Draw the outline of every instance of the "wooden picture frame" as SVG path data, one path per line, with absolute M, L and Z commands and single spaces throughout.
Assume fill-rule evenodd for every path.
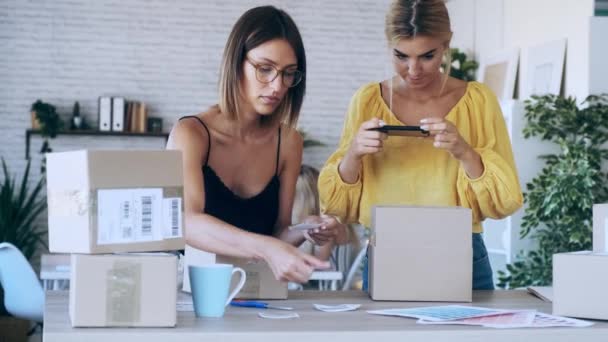
M 499 101 L 509 100 L 514 98 L 515 88 L 519 58 L 519 49 L 512 49 L 503 51 L 486 57 L 482 57 L 479 70 L 478 80 L 490 88 L 495 94 Z

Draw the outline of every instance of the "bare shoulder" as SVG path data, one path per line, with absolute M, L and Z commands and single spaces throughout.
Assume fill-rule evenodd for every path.
M 180 149 L 191 149 L 202 148 L 206 150 L 209 139 L 209 132 L 202 123 L 203 121 L 208 128 L 210 123 L 216 115 L 216 111 L 213 106 L 208 111 L 189 116 L 184 117 L 177 121 L 173 127 L 167 144 L 167 148 Z
M 299 131 L 296 129 L 287 125 L 281 124 L 281 137 L 282 143 L 293 148 L 303 144 L 303 138 Z

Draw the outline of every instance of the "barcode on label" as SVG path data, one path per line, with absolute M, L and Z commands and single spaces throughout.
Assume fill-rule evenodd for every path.
M 141 221 L 141 232 L 143 236 L 150 236 L 152 233 L 152 196 L 142 196 L 141 199 L 142 206 Z
M 128 239 L 132 238 L 132 227 L 130 223 L 130 209 L 131 205 L 130 201 L 123 201 L 121 207 L 121 214 L 122 212 L 121 218 L 122 238 L 124 239 Z
M 171 201 L 171 233 L 173 237 L 179 236 L 179 201 L 178 199 L 174 199 L 172 200 Z
M 128 201 L 124 201 L 122 205 L 122 218 L 124 219 L 128 219 L 129 217 L 130 206 L 130 202 Z

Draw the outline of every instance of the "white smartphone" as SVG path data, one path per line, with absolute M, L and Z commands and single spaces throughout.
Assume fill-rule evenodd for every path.
M 295 225 L 289 226 L 289 230 L 307 230 L 320 228 L 323 224 L 321 223 L 301 223 Z

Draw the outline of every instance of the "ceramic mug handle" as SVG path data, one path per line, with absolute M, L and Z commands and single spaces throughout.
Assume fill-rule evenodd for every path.
M 240 278 L 239 282 L 233 291 L 229 295 L 225 305 L 227 306 L 230 303 L 243 287 L 245 283 L 246 279 L 246 274 L 244 270 L 242 268 L 238 267 L 234 267 L 232 271 L 233 276 L 235 272 L 239 272 L 240 274 Z

